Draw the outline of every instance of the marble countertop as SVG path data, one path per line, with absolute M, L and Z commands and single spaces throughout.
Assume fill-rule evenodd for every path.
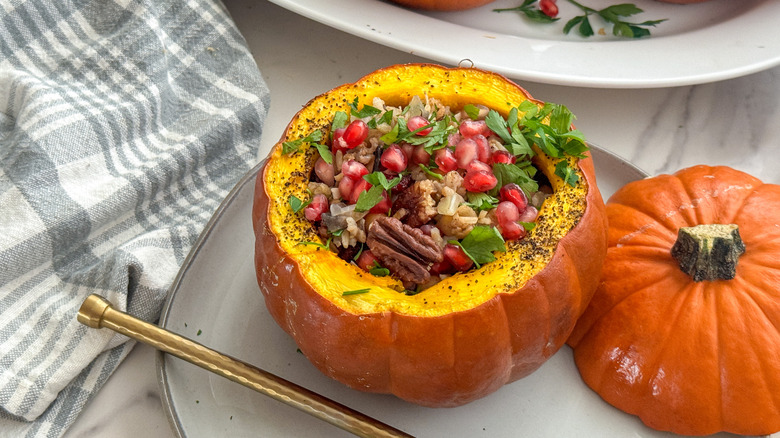
M 566 104 L 577 116 L 576 124 L 590 141 L 625 158 L 651 174 L 671 172 L 695 164 L 723 164 L 748 172 L 767 182 L 780 183 L 780 74 L 780 67 L 744 77 L 705 85 L 651 89 L 609 89 L 575 88 L 519 81 L 535 98 Z M 271 90 L 272 102 L 261 145 L 260 157 L 266 154 L 294 113 L 312 97 L 340 84 L 352 81 L 378 68 L 395 63 L 426 62 L 423 58 L 372 43 L 317 23 L 262 0 L 224 0 L 246 39 Z M 157 381 L 156 354 L 149 346 L 137 345 L 132 352 L 66 434 L 67 438 L 86 437 L 175 437 L 166 417 Z

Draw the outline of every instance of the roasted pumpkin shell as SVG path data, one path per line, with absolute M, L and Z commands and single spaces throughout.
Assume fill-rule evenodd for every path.
M 401 294 L 402 284 L 390 277 L 375 277 L 340 259 L 335 253 L 299 243 L 320 240 L 310 222 L 292 211 L 287 200 L 292 195 L 304 200 L 309 176 L 317 155 L 306 143 L 297 154 L 283 155 L 281 142 L 303 138 L 317 128 L 327 130 L 336 110 L 346 111 L 356 97 L 361 105 L 370 104 L 375 96 L 394 106 L 406 104 L 415 95 L 428 95 L 457 110 L 468 104 L 483 104 L 506 115 L 510 109 L 531 98 L 523 89 L 502 76 L 473 68 L 450 69 L 426 63 L 390 66 L 314 98 L 294 117 L 257 178 L 253 211 L 257 279 L 269 311 L 278 324 L 295 339 L 302 353 L 325 374 L 359 390 L 392 394 L 418 404 L 430 406 L 457 406 L 479 398 L 537 369 L 562 346 L 596 288 L 606 248 L 606 225 L 603 202 L 598 191 L 591 159 L 568 158 L 581 179 L 575 188 L 565 184 L 553 171 L 558 160 L 539 154 L 535 163 L 548 177 L 556 192 L 542 206 L 536 226 L 524 240 L 509 243 L 506 253 L 497 253 L 497 260 L 470 272 L 455 275 L 416 295 Z M 343 291 L 371 288 L 368 293 L 344 296 Z

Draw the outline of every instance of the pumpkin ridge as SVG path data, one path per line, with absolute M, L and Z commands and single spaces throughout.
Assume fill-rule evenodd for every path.
M 657 229 L 664 232 L 663 234 L 667 235 L 668 239 L 662 242 L 657 242 L 664 245 L 670 241 L 669 248 L 676 238 L 676 232 L 674 232 L 668 227 L 654 220 L 648 212 L 631 205 L 623 203 L 613 203 L 612 206 L 619 206 L 631 210 L 635 214 L 639 214 L 647 220 L 641 221 L 645 224 L 638 228 L 624 234 L 614 242 L 616 246 L 621 246 L 632 245 L 628 243 L 636 236 L 644 234 L 651 229 Z M 658 240 L 662 240 L 660 231 L 658 234 Z M 612 248 L 612 239 L 610 237 L 609 244 Z M 621 212 L 621 214 L 630 214 L 632 213 Z M 629 231 L 627 229 L 620 232 Z M 641 246 L 645 246 L 644 242 Z M 658 247 L 663 248 L 663 246 Z
M 689 175 L 680 176 L 679 172 L 674 175 L 680 182 L 687 195 L 691 201 L 691 204 L 696 203 L 695 209 L 697 212 L 696 223 L 700 224 L 713 223 L 714 218 L 707 218 L 699 216 L 704 211 L 697 206 L 701 203 L 700 199 L 716 199 L 727 194 L 730 196 L 734 196 L 732 192 L 739 189 L 742 194 L 737 200 L 733 201 L 731 205 L 737 204 L 738 208 L 732 212 L 730 219 L 723 219 L 720 223 L 733 223 L 739 212 L 745 208 L 749 198 L 756 195 L 756 189 L 760 186 L 764 185 L 761 181 L 751 176 L 752 180 L 743 184 L 726 186 L 720 181 L 727 181 L 731 178 L 722 174 L 728 174 L 739 173 L 743 175 L 748 175 L 724 166 L 716 166 L 712 167 L 702 166 L 695 166 L 696 172 L 709 171 L 706 176 L 707 180 L 712 179 L 713 183 L 710 183 L 705 186 L 694 183 L 702 180 L 698 172 L 694 178 Z M 707 197 L 695 196 L 690 191 L 707 189 Z M 688 181 L 696 181 L 691 183 Z
M 650 394 L 651 398 L 655 398 L 655 394 L 653 394 L 653 379 L 657 377 L 662 364 L 667 362 L 671 342 L 675 341 L 675 334 L 680 332 L 679 327 L 683 326 L 682 320 L 687 314 L 686 309 L 691 308 L 691 303 L 699 297 L 703 297 L 701 289 L 703 289 L 702 283 L 697 283 L 676 291 L 668 301 L 666 308 L 667 310 L 662 313 L 668 317 L 665 321 L 665 325 L 669 327 L 665 337 L 653 347 L 654 356 L 648 363 L 652 364 L 649 368 L 653 370 L 653 375 L 648 377 L 646 381 L 646 386 L 651 390 Z M 682 415 L 677 406 L 666 406 L 665 408 L 677 417 Z M 723 414 L 723 408 L 721 405 L 717 410 L 719 416 L 722 420 Z M 644 405 L 639 412 L 648 410 Z M 674 311 L 673 317 L 670 317 L 670 310 Z M 705 415 L 700 410 L 698 416 Z M 718 357 L 718 362 L 721 362 L 719 352 Z M 648 365 L 644 365 L 643 368 L 648 369 Z M 650 427 L 658 428 L 657 424 Z M 720 374 L 720 367 L 717 372 Z M 714 433 L 714 430 L 709 433 Z
M 767 399 L 772 403 L 775 412 L 780 412 L 780 394 L 771 390 L 768 385 L 772 377 L 778 376 L 776 372 L 767 371 L 763 360 L 750 361 L 758 364 L 759 371 L 763 378 L 759 379 L 764 385 L 763 391 L 760 392 L 767 397 L 761 397 Z M 761 351 L 760 345 L 753 345 L 758 340 L 752 337 L 748 337 L 743 341 L 751 343 L 751 348 L 745 349 L 757 355 L 757 351 Z M 740 297 L 733 296 L 732 299 L 740 303 L 740 306 L 743 307 L 747 304 L 745 300 Z M 751 297 L 751 301 L 755 307 L 764 312 L 762 307 Z M 779 329 L 767 316 L 766 321 L 777 330 Z M 758 393 L 757 388 L 753 388 L 752 395 L 755 397 Z M 721 404 L 725 403 L 726 399 L 721 395 Z M 720 317 L 718 322 L 725 323 Z M 722 408 L 722 412 L 728 412 L 726 409 Z M 725 421 L 720 424 L 728 425 Z M 730 429 L 724 427 L 724 430 L 729 431 Z M 774 345 L 778 345 L 778 339 Z M 743 281 L 744 284 L 748 283 Z
M 648 289 L 653 287 L 669 273 L 661 271 L 657 276 L 647 279 L 646 284 L 625 295 L 620 299 L 613 302 L 609 308 L 603 308 L 603 306 L 597 306 L 601 312 L 599 315 L 591 316 L 590 314 L 596 306 L 586 309 L 576 328 L 576 340 L 573 335 L 567 342 L 573 347 L 577 347 L 580 341 L 584 338 L 598 325 L 598 321 L 607 316 L 614 310 L 635 295 L 645 292 Z M 590 321 L 590 325 L 585 332 L 581 332 L 580 328 L 584 323 Z M 679 268 L 669 265 L 669 271 L 677 271 Z M 611 258 L 608 252 L 605 264 L 609 262 Z M 610 247 L 608 251 L 615 252 L 615 247 Z M 621 254 L 621 258 L 626 257 Z M 593 298 L 598 300 L 598 297 Z M 632 256 L 634 259 L 636 256 Z
M 765 318 L 769 325 L 773 327 L 780 337 L 780 322 L 776 323 L 770 318 L 768 313 L 758 299 L 752 293 L 747 293 L 753 291 L 763 292 L 763 288 L 759 285 L 752 283 L 748 278 L 742 277 L 738 277 L 734 279 L 740 281 L 742 285 L 750 286 L 742 296 L 747 296 L 761 312 L 761 313 Z M 778 297 L 768 296 L 769 299 L 777 299 Z M 778 345 L 780 345 L 780 338 L 778 341 Z M 768 295 L 767 293 L 762 295 Z

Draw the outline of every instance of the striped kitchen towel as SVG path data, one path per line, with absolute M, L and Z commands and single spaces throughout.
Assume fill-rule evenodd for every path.
M 0 436 L 60 436 L 133 346 L 126 339 L 107 330 L 90 330 L 75 320 L 80 303 L 92 292 L 106 297 L 118 308 L 152 322 L 158 318 L 167 290 L 189 249 L 218 205 L 241 176 L 257 162 L 259 141 L 269 102 L 269 92 L 245 42 L 219 0 L 0 0 Z

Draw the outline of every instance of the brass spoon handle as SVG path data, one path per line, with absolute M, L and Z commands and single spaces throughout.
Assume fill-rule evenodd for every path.
M 79 310 L 77 318 L 79 322 L 93 328 L 107 328 L 170 354 L 264 394 L 358 436 L 365 437 L 412 437 L 410 435 L 300 386 L 246 363 L 215 351 L 195 342 L 117 310 L 104 298 L 93 294 L 86 298 Z

